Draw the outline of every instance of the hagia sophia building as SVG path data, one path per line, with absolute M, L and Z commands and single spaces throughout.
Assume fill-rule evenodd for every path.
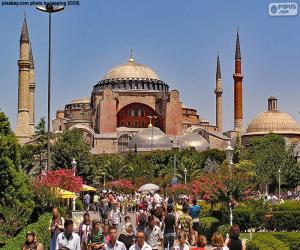
M 80 129 L 86 141 L 92 147 L 91 152 L 95 154 L 108 153 L 120 153 L 132 150 L 139 152 L 149 151 L 158 149 L 167 150 L 174 148 L 193 148 L 199 151 L 203 151 L 212 148 L 223 150 L 228 146 L 230 142 L 234 145 L 237 135 L 242 136 L 242 142 L 246 145 L 252 137 L 262 136 L 271 132 L 280 134 L 286 137 L 289 142 L 297 144 L 300 140 L 300 128 L 291 116 L 278 110 L 277 98 L 273 97 L 268 98 L 267 111 L 259 114 L 244 129 L 243 114 L 243 85 L 242 62 L 239 35 L 237 31 L 235 58 L 235 68 L 233 76 L 234 104 L 234 128 L 230 131 L 223 131 L 223 121 L 222 98 L 223 94 L 220 61 L 218 56 L 216 66 L 215 92 L 216 102 L 216 124 L 212 124 L 200 117 L 196 110 L 182 104 L 179 91 L 170 89 L 169 85 L 158 76 L 153 69 L 137 62 L 131 53 L 127 62 L 108 71 L 99 82 L 95 84 L 90 96 L 78 98 L 66 104 L 63 110 L 57 110 L 56 116 L 52 121 L 52 133 L 54 138 L 67 129 Z M 26 18 L 25 16 L 22 28 L 20 40 L 20 57 L 18 61 L 19 71 L 18 94 L 18 109 L 17 124 L 15 133 L 21 144 L 31 143 L 35 131 L 34 127 L 35 121 L 35 94 L 34 63 Z

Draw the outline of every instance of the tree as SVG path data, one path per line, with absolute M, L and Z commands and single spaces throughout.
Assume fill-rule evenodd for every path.
M 50 167 L 54 170 L 62 168 L 63 169 L 70 169 L 73 158 L 76 160 L 77 164 L 76 175 L 83 177 L 87 181 L 92 181 L 93 177 L 92 157 L 90 151 L 91 148 L 86 143 L 84 139 L 80 130 L 76 129 L 70 129 L 72 130 L 67 130 L 62 133 L 58 138 L 52 149 L 52 160 L 53 166 Z
M 283 173 L 282 178 L 284 182 L 288 184 L 289 182 L 288 178 L 292 172 L 298 175 L 299 171 L 294 172 L 295 166 L 295 160 L 293 159 L 291 151 L 285 141 L 284 137 L 280 135 L 270 133 L 260 138 L 254 138 L 250 140 L 250 146 L 246 147 L 242 152 L 242 159 L 250 160 L 254 165 L 255 172 L 259 183 L 264 184 L 270 184 L 274 186 L 278 184 L 278 172 L 280 168 Z
M 197 164 L 192 158 L 184 156 L 180 161 L 176 170 L 176 174 L 177 178 L 183 182 L 185 181 L 185 174 L 186 176 L 186 181 L 189 182 L 193 179 L 194 179 L 200 176 L 202 172 L 202 170 L 201 166 L 197 165 Z

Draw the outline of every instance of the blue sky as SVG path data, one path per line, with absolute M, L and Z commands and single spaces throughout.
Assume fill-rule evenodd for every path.
M 211 123 L 215 124 L 215 98 L 214 94 L 216 59 L 218 50 L 220 55 L 224 94 L 224 129 L 233 129 L 233 80 L 235 40 L 237 26 L 239 25 L 244 79 L 244 125 L 251 121 L 255 114 L 266 110 L 268 96 L 275 95 L 279 100 L 279 109 L 288 112 L 300 123 L 299 109 L 300 75 L 300 15 L 289 17 L 269 17 L 268 12 L 268 5 L 271 1 L 249 1 L 232 0 L 228 1 L 170 0 L 81 0 L 79 7 L 67 7 L 63 13 L 58 13 L 53 16 L 52 115 L 54 117 L 56 109 L 75 98 L 90 95 L 93 85 L 97 83 L 110 68 L 127 61 L 133 47 L 135 60 L 140 63 L 147 64 L 155 70 L 162 80 L 169 84 L 170 89 L 179 89 L 183 104 L 198 109 L 200 117 L 208 119 Z M 0 60 L 0 108 L 9 116 L 14 128 L 17 114 L 17 98 L 19 39 L 24 10 L 27 14 L 30 40 L 32 44 L 36 70 L 36 106 L 37 120 L 47 112 L 47 15 L 39 12 L 33 7 L 0 7 L 0 29 L 1 33 Z

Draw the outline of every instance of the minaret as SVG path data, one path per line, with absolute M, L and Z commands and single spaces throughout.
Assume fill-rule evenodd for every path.
M 223 93 L 221 75 L 220 65 L 219 54 L 217 58 L 216 78 L 216 87 L 214 91 L 216 96 L 216 127 L 219 132 L 223 132 L 223 127 L 222 123 L 223 123 L 222 104 L 222 95 Z
M 29 115 L 29 73 L 30 69 L 29 46 L 29 38 L 27 24 L 26 17 L 25 15 L 20 38 L 20 53 L 18 63 L 19 70 L 18 83 L 18 112 L 17 116 L 16 135 L 19 140 L 20 144 L 24 144 L 30 140 L 30 134 L 29 120 L 30 122 Z
M 237 30 L 236 44 L 235 59 L 235 73 L 233 74 L 234 84 L 234 128 L 237 132 L 241 132 L 243 129 L 243 95 L 242 84 L 243 76 L 241 70 L 241 56 L 240 47 L 239 34 Z
M 30 61 L 29 80 L 29 117 L 30 135 L 34 135 L 35 129 L 35 83 L 34 66 L 34 62 L 33 57 L 31 44 L 30 43 L 29 56 Z

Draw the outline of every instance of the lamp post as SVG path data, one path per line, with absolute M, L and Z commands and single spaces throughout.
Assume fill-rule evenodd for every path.
M 106 174 L 104 173 L 103 185 L 104 189 L 105 190 L 106 190 L 105 187 L 106 186 L 105 179 Z
M 51 109 L 51 14 L 57 12 L 61 11 L 65 8 L 62 6 L 53 6 L 53 5 L 49 3 L 45 6 L 39 6 L 35 7 L 40 11 L 49 13 L 49 18 L 48 37 L 49 41 L 48 42 L 48 69 L 48 100 L 47 125 L 47 166 L 46 171 L 48 171 L 50 167 L 50 129 Z
M 281 168 L 279 168 L 278 173 L 278 197 L 280 200 L 281 192 Z
M 185 185 L 187 185 L 187 170 L 188 169 L 184 168 L 184 175 Z
M 149 127 L 151 127 L 151 139 L 150 146 L 152 152 L 153 149 L 153 130 L 152 119 L 156 119 L 158 117 L 156 116 L 150 116 L 149 114 L 148 118 L 150 119 Z
M 74 171 L 74 176 L 76 176 L 77 163 L 75 159 L 73 158 L 71 163 L 73 171 Z M 76 209 L 76 198 L 75 196 L 72 200 L 72 211 L 75 211 Z
M 231 182 L 232 173 L 233 157 L 233 153 L 234 149 L 230 146 L 232 145 L 230 143 L 229 146 L 225 149 L 226 157 L 226 158 L 229 163 L 230 179 Z M 230 224 L 232 227 L 233 223 L 233 209 L 231 201 L 229 201 L 229 205 L 230 219 L 229 217 L 230 221 Z

